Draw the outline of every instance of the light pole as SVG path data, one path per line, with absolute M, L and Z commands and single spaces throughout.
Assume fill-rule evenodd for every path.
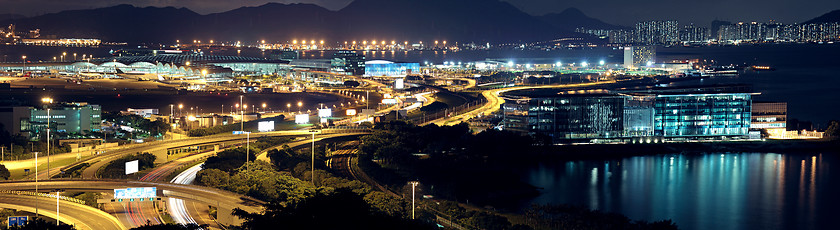
M 301 101 L 300 101 L 296 104 L 298 105 L 298 109 L 299 109 L 298 113 L 301 113 L 301 109 L 302 105 L 303 105 Z
M 47 152 L 48 162 L 48 167 L 47 171 L 48 177 L 51 170 L 50 167 L 50 143 L 51 137 L 50 139 L 50 134 L 51 128 L 50 130 L 51 116 L 51 108 L 47 108 L 47 133 L 46 131 L 47 139 L 47 144 L 46 142 L 47 147 L 46 154 Z M 48 106 L 53 102 L 53 98 L 42 98 L 42 102 L 47 103 L 47 107 Z
M 27 56 L 23 55 L 25 56 L 22 56 L 23 62 L 22 74 L 26 75 L 25 74 L 26 64 L 26 60 Z
M 410 183 L 412 187 L 412 219 L 415 219 L 415 187 L 420 183 L 417 181 L 412 181 L 408 183 Z
M 182 112 L 183 104 L 180 104 L 178 105 L 179 109 L 179 118 L 182 114 Z
M 241 131 L 244 131 L 244 109 L 243 109 L 245 105 L 243 103 L 243 99 L 244 95 L 240 95 L 240 102 L 239 104 L 241 105 L 240 110 L 241 127 Z
M 249 160 L 250 140 L 250 132 L 247 132 L 246 135 L 246 164 L 251 160 Z
M 174 104 L 170 104 L 170 123 L 174 123 Z
M 33 152 L 33 153 L 35 156 L 35 195 L 36 193 L 35 200 L 35 210 L 36 218 L 37 218 L 39 214 L 38 209 L 37 195 L 38 193 L 38 153 L 40 152 Z
M 61 189 L 57 189 L 53 190 L 56 192 L 56 224 L 57 226 L 60 225 L 60 224 L 59 219 L 60 221 L 59 204 L 59 198 L 60 192 L 61 192 L 65 191 Z
M 313 186 L 315 185 L 314 182 L 314 155 L 315 141 L 315 137 L 316 131 L 312 130 L 309 131 L 312 133 L 312 137 L 311 154 L 312 158 L 311 167 L 311 180 L 313 184 Z
M 287 113 L 291 113 L 290 112 L 291 103 L 287 103 Z

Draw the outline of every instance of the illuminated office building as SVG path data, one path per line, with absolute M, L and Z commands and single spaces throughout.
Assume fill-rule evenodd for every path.
M 39 108 L 31 108 L 29 120 L 28 118 L 30 137 L 37 138 L 41 133 L 45 132 L 49 119 L 49 126 L 54 133 L 81 134 L 100 131 L 101 121 L 101 109 L 99 105 L 90 105 L 84 102 L 74 102 L 70 103 L 63 103 L 56 105 L 50 106 L 49 117 L 47 109 Z

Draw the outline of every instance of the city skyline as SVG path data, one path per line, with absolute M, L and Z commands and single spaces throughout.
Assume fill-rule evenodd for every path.
M 611 0 L 599 1 L 581 1 L 577 0 L 567 1 L 525 0 L 504 0 L 529 15 L 538 16 L 561 12 L 570 8 L 577 8 L 589 16 L 613 25 L 630 26 L 639 21 L 658 20 L 674 20 L 701 25 L 709 24 L 712 20 L 739 21 L 756 21 L 763 22 L 774 21 L 789 24 L 803 22 L 840 8 L 840 2 L 825 0 L 812 0 L 807 3 L 778 0 L 766 1 L 751 0 L 733 3 L 727 1 L 713 0 L 690 7 L 690 11 L 681 4 L 658 0 L 639 2 L 631 2 Z M 174 1 L 168 0 L 98 0 L 62 1 L 40 0 L 26 1 L 0 0 L 5 9 L 0 14 L 15 14 L 29 17 L 69 10 L 89 9 L 113 6 L 120 4 L 130 4 L 140 7 L 150 6 L 161 7 L 184 7 L 201 14 L 219 13 L 243 7 L 259 6 L 268 3 L 281 3 L 285 4 L 300 3 L 314 4 L 333 11 L 339 11 L 355 0 L 255 0 L 233 1 L 205 0 Z

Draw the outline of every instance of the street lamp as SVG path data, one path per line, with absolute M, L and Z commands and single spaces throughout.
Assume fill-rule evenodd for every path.
M 25 74 L 26 64 L 26 60 L 27 56 L 24 55 L 23 57 L 22 55 L 23 63 L 22 73 Z
M 60 224 L 59 219 L 60 221 L 59 204 L 59 200 L 60 192 L 62 192 L 65 190 L 61 189 L 56 189 L 52 191 L 55 191 L 56 193 L 56 225 L 59 226 Z
M 240 103 L 238 104 L 243 105 L 240 107 L 240 111 L 241 127 L 241 131 L 244 131 L 244 110 L 245 104 L 244 106 L 243 101 L 244 95 L 240 95 Z
M 180 104 L 178 105 L 179 109 L 179 117 L 182 116 L 182 112 L 183 104 Z
M 311 179 L 313 186 L 315 185 L 314 182 L 314 157 L 315 139 L 315 135 L 317 131 L 313 130 L 308 131 L 311 133 L 312 133 L 312 139 L 311 154 L 312 158 L 311 165 Z
M 291 103 L 287 103 L 287 113 L 291 113 L 290 112 Z
M 420 183 L 417 181 L 412 181 L 408 183 L 410 183 L 412 187 L 412 219 L 415 219 L 415 187 Z
M 38 153 L 41 153 L 39 152 L 33 152 L 33 153 L 35 156 L 35 194 L 39 193 L 38 192 Z M 36 218 L 37 218 L 39 214 L 38 209 L 37 194 L 35 197 L 35 210 Z
M 47 171 L 48 177 L 51 170 L 50 165 L 50 127 L 51 113 L 51 108 L 47 108 L 47 128 L 46 132 L 47 138 L 47 149 L 46 151 L 48 159 L 48 167 Z M 42 102 L 47 104 L 48 107 L 53 101 L 53 99 L 48 97 L 44 97 L 46 98 L 42 98 Z
M 250 132 L 247 132 L 246 135 L 246 163 L 250 161 L 249 159 L 250 155 L 249 156 L 250 146 Z
M 303 104 L 302 103 L 300 100 L 297 104 L 299 109 L 298 113 L 302 112 L 301 111 L 301 108 Z

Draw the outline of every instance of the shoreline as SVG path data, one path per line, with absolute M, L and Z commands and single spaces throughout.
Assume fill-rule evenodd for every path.
M 751 152 L 784 153 L 794 154 L 812 152 L 840 152 L 840 140 L 821 140 L 782 140 L 748 141 L 708 142 L 691 142 L 648 144 L 596 144 L 574 145 L 545 146 L 536 153 L 535 158 L 540 159 L 571 160 L 594 160 L 611 159 L 638 156 L 652 156 L 666 154 L 699 154 L 711 152 Z

